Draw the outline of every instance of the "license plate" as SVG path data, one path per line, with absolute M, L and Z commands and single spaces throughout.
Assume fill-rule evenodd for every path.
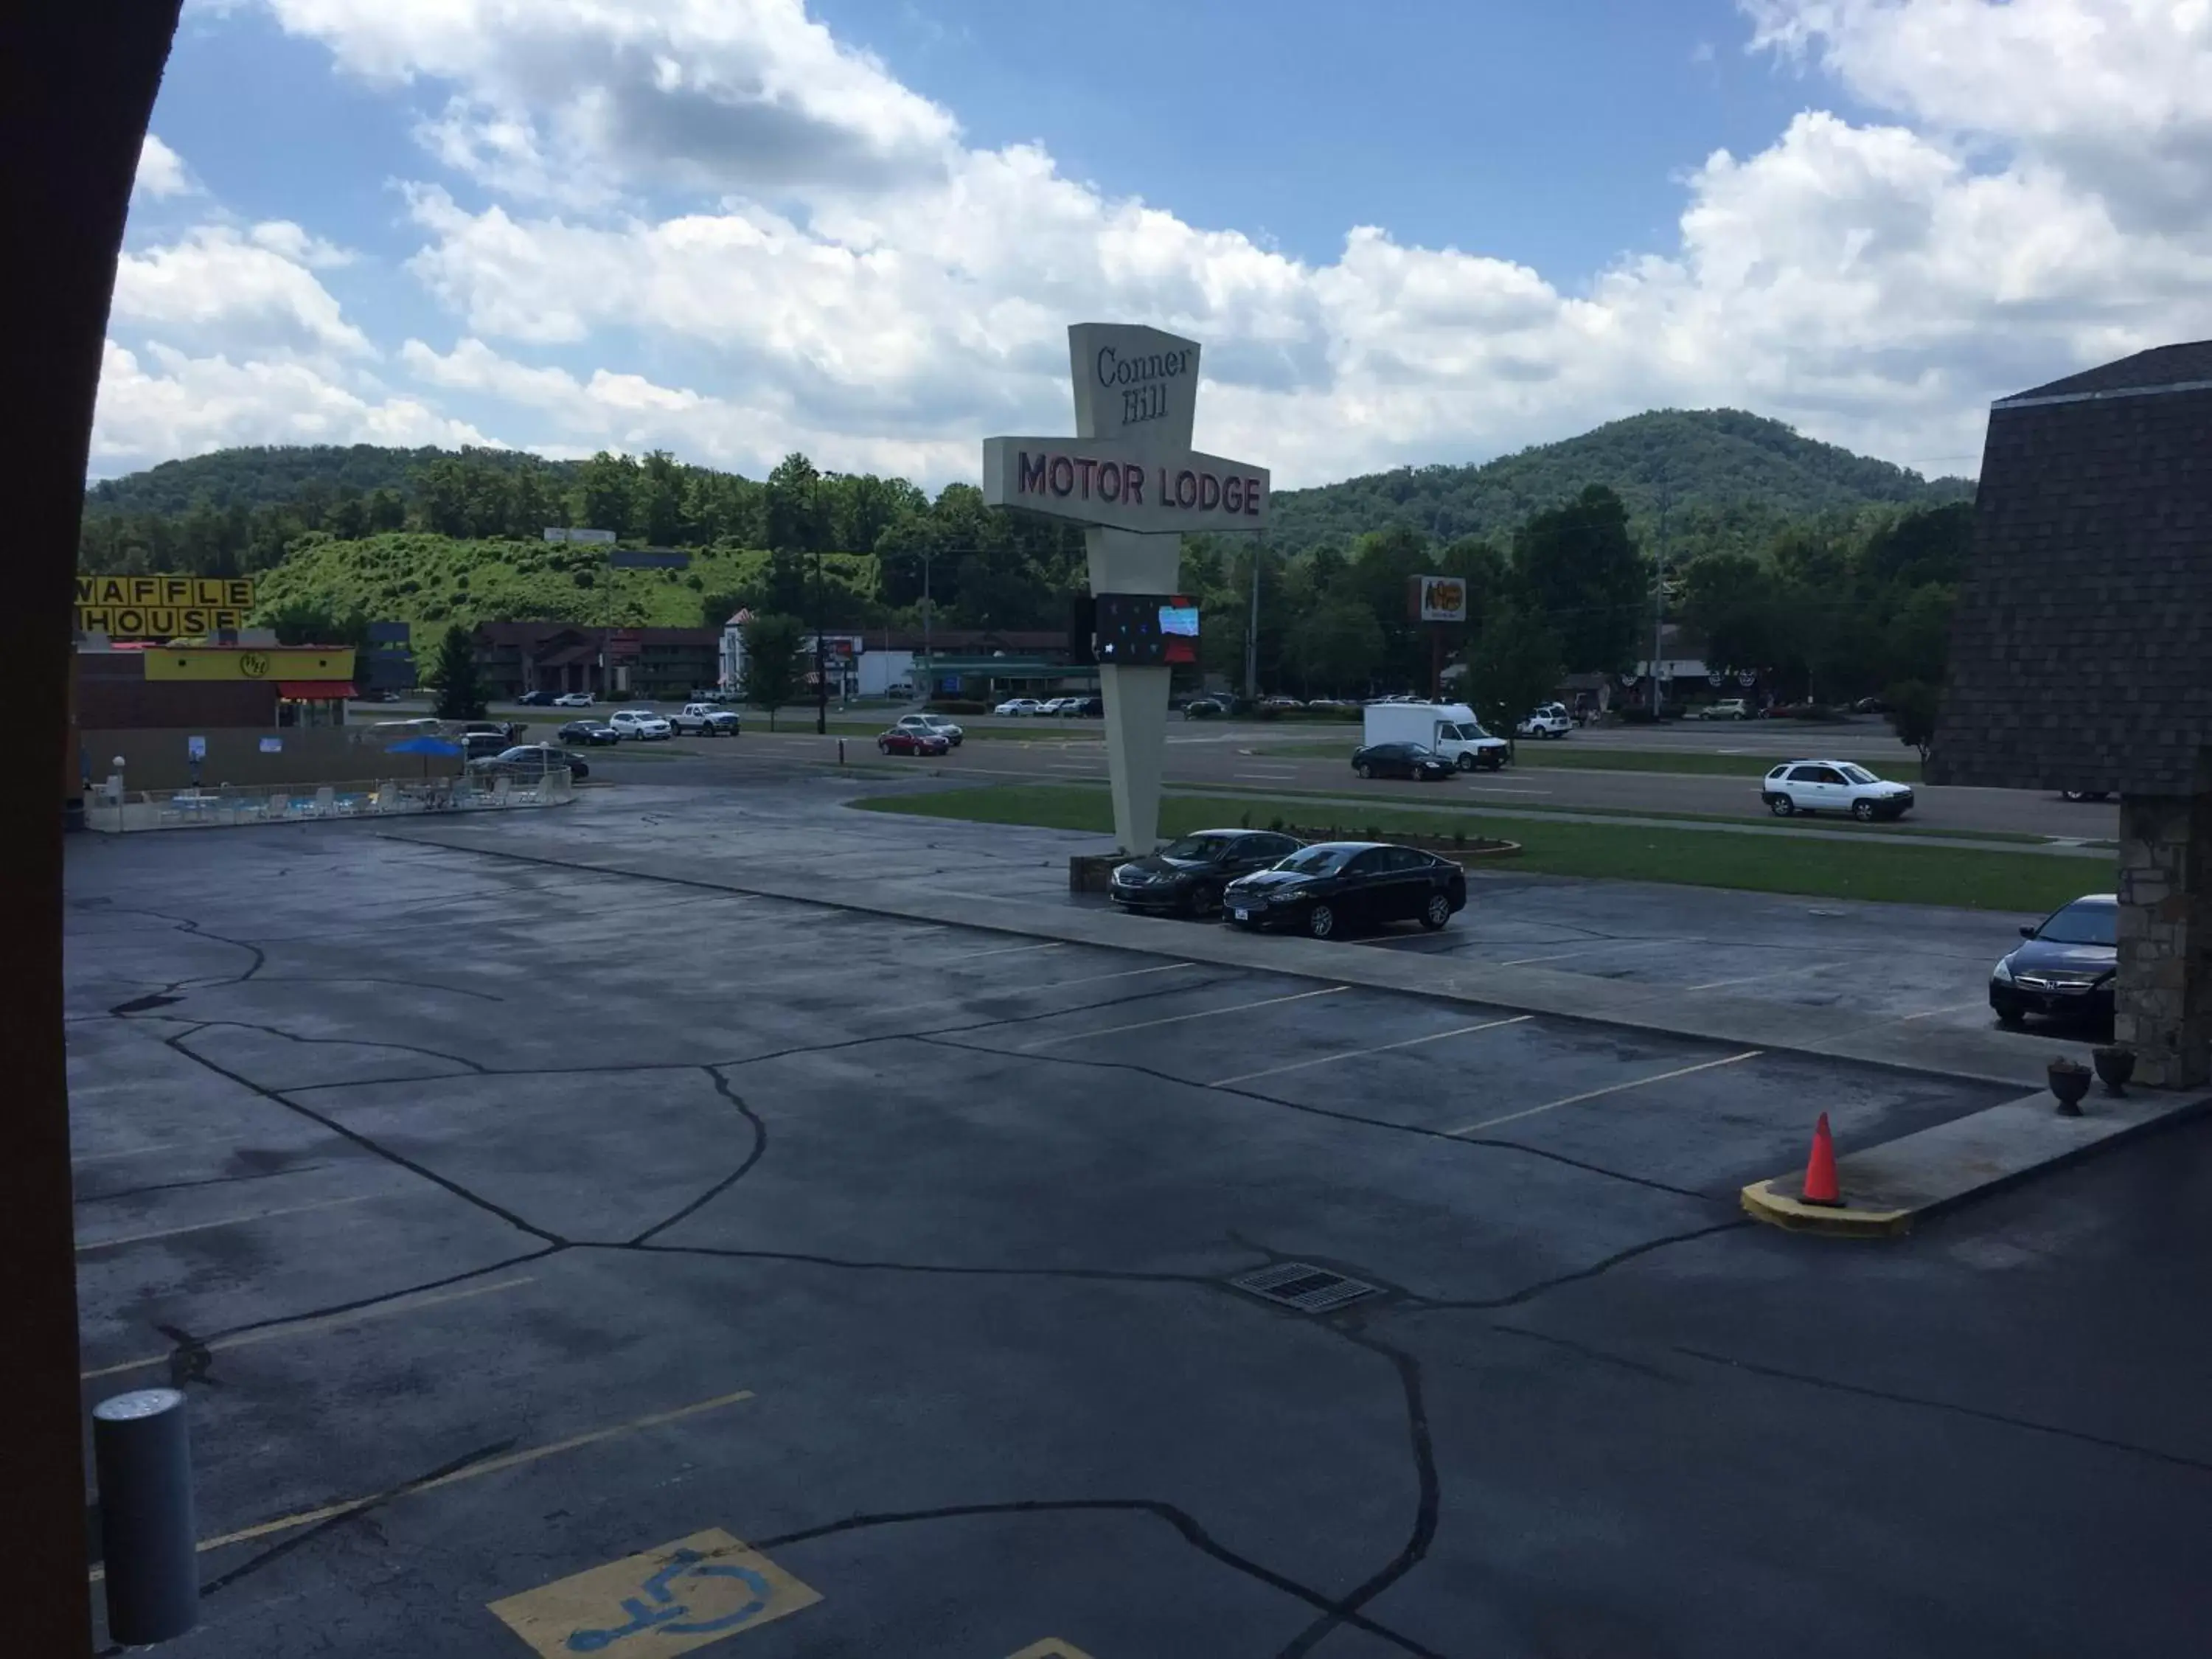
M 1248 921 L 1250 918 L 1250 911 L 1246 908 L 1240 908 L 1233 910 L 1233 918 L 1238 921 Z

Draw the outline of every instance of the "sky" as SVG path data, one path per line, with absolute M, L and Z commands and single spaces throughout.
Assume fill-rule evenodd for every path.
M 1285 488 L 1412 465 L 1481 461 L 1651 408 L 1741 407 L 1929 475 L 1975 472 L 1990 400 L 2147 346 L 2212 336 L 2212 0 L 190 0 L 140 165 L 110 325 L 91 466 L 97 477 L 241 443 L 495 444 L 562 455 L 654 450 L 758 477 L 794 449 L 830 471 L 899 473 L 932 488 L 976 477 L 985 434 L 1069 430 L 1068 323 L 1147 322 L 1203 343 L 1197 447 L 1269 466 Z

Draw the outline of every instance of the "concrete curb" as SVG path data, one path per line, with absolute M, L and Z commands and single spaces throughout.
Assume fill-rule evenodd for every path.
M 617 858 L 594 861 L 514 850 L 481 841 L 410 834 L 392 838 L 526 863 L 765 897 L 1036 939 L 1091 945 L 1410 995 L 1433 1000 L 1557 1018 L 2012 1087 L 2037 1088 L 2054 1051 L 2089 1064 L 2089 1045 L 2044 1036 L 2030 1039 L 1992 1031 L 1929 1028 L 1904 1020 L 1709 994 L 1687 1005 L 1674 987 L 1627 984 L 1539 968 L 1504 969 L 1285 935 L 1249 934 L 1048 902 L 945 896 L 860 879 L 830 885 L 754 868 L 725 878 L 704 870 L 680 876 Z
M 1899 1237 L 1919 1221 L 2149 1133 L 2189 1121 L 2212 1108 L 2212 1091 L 2172 1096 L 2100 1097 L 2078 1118 L 2060 1115 L 2046 1091 L 2030 1095 L 1838 1158 L 1838 1175 L 1847 1201 L 1841 1206 L 1811 1206 L 1789 1194 L 1802 1190 L 1802 1170 L 1747 1186 L 1741 1192 L 1742 1208 L 1753 1218 L 1779 1228 L 1837 1237 Z

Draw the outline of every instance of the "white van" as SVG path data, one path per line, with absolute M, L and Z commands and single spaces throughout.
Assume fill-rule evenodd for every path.
M 1364 708 L 1364 745 L 1388 743 L 1413 743 L 1432 750 L 1462 770 L 1498 769 L 1510 759 L 1510 744 L 1484 730 L 1470 707 L 1455 703 L 1376 703 Z

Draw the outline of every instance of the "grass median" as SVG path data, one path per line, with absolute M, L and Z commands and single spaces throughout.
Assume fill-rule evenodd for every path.
M 1162 801 L 1161 830 L 1167 836 L 1238 823 L 1263 828 L 1275 822 L 1326 830 L 1334 825 L 1349 838 L 1412 833 L 1492 837 L 1521 842 L 1523 854 L 1495 867 L 1533 873 L 1669 883 L 1820 896 L 2043 914 L 2087 891 L 2111 886 L 2112 874 L 2098 860 L 1920 845 L 1892 839 L 1859 842 L 1499 817 L 1376 803 L 1357 809 L 1296 799 L 1255 798 L 1248 802 L 1170 795 Z M 1018 784 L 872 799 L 853 803 L 863 811 L 1111 834 L 1111 802 L 1103 789 L 1078 786 Z
M 1572 747 L 1571 738 L 1555 744 L 1527 738 L 1517 743 L 1514 768 L 1522 772 L 1548 769 L 1655 773 L 1757 778 L 1789 757 L 1769 754 L 1727 754 L 1707 751 Z M 1887 750 L 1901 747 L 1890 738 L 1877 744 L 1806 745 L 1805 755 L 1852 760 L 1890 781 L 1914 784 L 1923 781 L 1920 763 L 1906 756 L 1887 758 Z M 1356 731 L 1340 743 L 1262 742 L 1255 747 L 1255 754 L 1298 758 L 1344 758 L 1360 744 Z

